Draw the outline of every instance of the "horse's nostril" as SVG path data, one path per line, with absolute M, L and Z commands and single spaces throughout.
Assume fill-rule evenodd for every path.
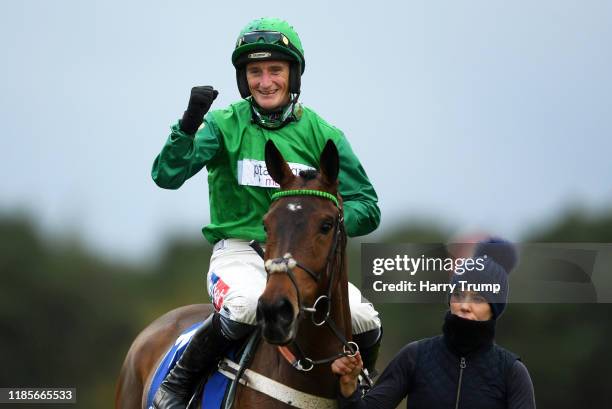
M 293 307 L 290 301 L 286 297 L 282 297 L 271 303 L 264 302 L 261 298 L 258 302 L 256 317 L 259 322 L 263 321 L 269 323 L 275 323 L 283 325 L 286 325 L 292 322 L 293 318 Z
M 293 321 L 293 307 L 290 301 L 286 297 L 282 297 L 276 304 L 277 311 L 278 317 L 280 322 L 287 324 Z

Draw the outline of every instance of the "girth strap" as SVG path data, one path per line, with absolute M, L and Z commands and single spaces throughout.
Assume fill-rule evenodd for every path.
M 338 409 L 336 399 L 330 399 L 310 394 L 297 390 L 260 374 L 249 369 L 246 369 L 238 381 L 247 387 L 260 392 L 275 399 L 297 408 L 304 409 Z M 230 379 L 234 381 L 239 370 L 239 365 L 225 357 L 219 364 L 219 372 Z

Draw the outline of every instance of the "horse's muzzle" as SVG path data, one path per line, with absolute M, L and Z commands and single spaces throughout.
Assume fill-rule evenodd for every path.
M 294 308 L 290 300 L 285 297 L 280 297 L 270 303 L 261 298 L 259 299 L 257 309 L 257 319 L 259 324 L 262 328 L 262 335 L 267 342 L 272 344 L 285 345 L 293 341 L 295 334 L 295 317 Z

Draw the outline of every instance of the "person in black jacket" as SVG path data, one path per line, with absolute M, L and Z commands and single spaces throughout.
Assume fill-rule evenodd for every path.
M 363 397 L 357 385 L 358 376 L 362 365 L 360 356 L 339 358 L 332 363 L 332 371 L 339 376 L 339 405 L 341 409 L 393 409 L 407 396 L 409 409 L 429 408 L 502 409 L 536 409 L 533 386 L 527 369 L 518 356 L 494 343 L 496 322 L 505 309 L 508 295 L 508 283 L 507 274 L 516 266 L 517 254 L 513 245 L 500 239 L 489 239 L 478 244 L 472 258 L 484 257 L 484 268 L 480 271 L 474 270 L 452 275 L 451 283 L 458 285 L 449 300 L 450 309 L 445 315 L 442 335 L 409 343 L 398 353 L 383 372 L 375 386 Z M 474 284 L 499 284 L 498 291 L 458 291 L 462 281 Z

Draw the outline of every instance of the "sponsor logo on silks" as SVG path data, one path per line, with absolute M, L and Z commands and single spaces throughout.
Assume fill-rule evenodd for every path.
M 252 53 L 248 54 L 248 58 L 251 59 L 259 59 L 264 58 L 271 57 L 271 52 L 254 52 L 256 53 Z
M 211 293 L 214 307 L 215 307 L 216 311 L 220 311 L 223 305 L 224 298 L 229 290 L 229 286 L 219 277 L 213 272 L 211 275 L 210 279 L 212 283 L 212 289 Z
M 279 186 L 268 173 L 265 162 L 263 161 L 252 159 L 244 159 L 237 162 L 238 170 L 237 168 L 238 182 L 240 185 L 251 186 L 255 186 L 267 188 L 279 188 Z M 292 172 L 298 177 L 300 171 L 309 170 L 314 170 L 314 168 L 310 166 L 298 163 L 289 163 L 288 164 Z

